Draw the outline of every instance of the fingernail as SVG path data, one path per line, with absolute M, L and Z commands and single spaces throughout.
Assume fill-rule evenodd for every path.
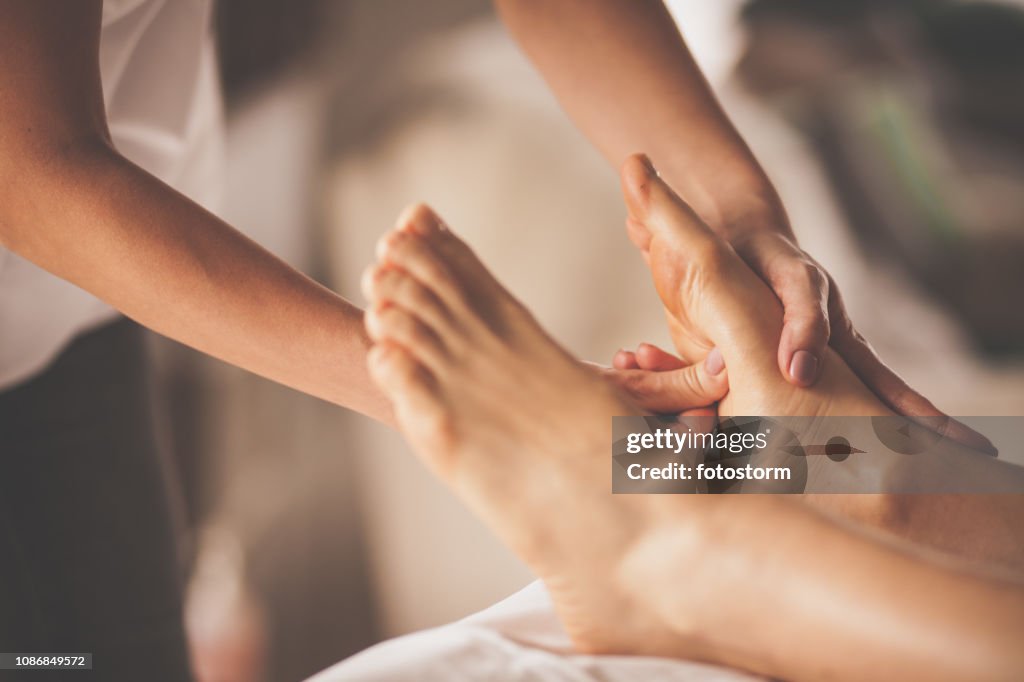
M 720 350 L 717 347 L 712 349 L 706 357 L 704 364 L 708 374 L 712 376 L 718 376 L 725 368 L 725 362 Z
M 817 376 L 818 366 L 818 359 L 811 353 L 805 350 L 801 350 L 794 353 L 789 369 L 791 377 L 796 380 L 799 384 L 806 386 L 813 384 Z

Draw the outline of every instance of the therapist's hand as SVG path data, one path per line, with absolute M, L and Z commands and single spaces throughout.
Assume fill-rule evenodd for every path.
M 856 330 L 847 313 L 840 293 L 830 275 L 795 243 L 786 225 L 784 229 L 757 229 L 729 234 L 730 242 L 738 254 L 769 284 L 784 306 L 784 325 L 778 350 L 779 369 L 789 381 L 799 386 L 810 386 L 816 382 L 821 358 L 826 346 L 831 345 L 866 385 L 894 411 L 908 417 L 948 417 L 883 363 L 862 335 Z M 969 447 L 991 454 L 998 452 L 988 439 L 955 419 L 944 419 L 944 435 Z
M 612 369 L 598 366 L 599 371 L 611 382 L 636 402 L 641 409 L 660 414 L 681 414 L 691 416 L 712 416 L 718 413 L 714 405 L 728 393 L 728 379 L 721 353 L 714 349 L 701 361 L 690 364 L 650 344 L 640 344 L 636 352 L 621 350 L 614 356 Z

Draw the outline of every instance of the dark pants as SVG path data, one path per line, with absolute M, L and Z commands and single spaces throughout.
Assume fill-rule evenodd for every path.
M 0 395 L 0 653 L 93 653 L 93 672 L 0 671 L 0 680 L 28 680 L 179 681 L 191 679 L 183 629 L 181 576 L 163 466 L 154 429 L 153 405 L 142 330 L 130 321 L 118 321 L 78 338 L 45 373 Z

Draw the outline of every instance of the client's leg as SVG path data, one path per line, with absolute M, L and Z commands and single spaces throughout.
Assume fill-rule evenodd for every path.
M 879 539 L 857 526 L 833 521 L 788 498 L 773 496 L 739 496 L 734 503 L 705 515 L 698 535 L 684 524 L 666 523 L 651 529 L 633 549 L 620 574 L 621 582 L 634 590 L 638 600 L 695 647 L 698 656 L 793 682 L 816 680 L 1017 680 L 1024 671 L 1024 587 L 1012 578 L 979 576 L 931 555 Z

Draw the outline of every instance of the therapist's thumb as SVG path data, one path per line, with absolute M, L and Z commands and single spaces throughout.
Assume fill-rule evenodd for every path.
M 664 371 L 652 371 L 640 369 L 607 370 L 609 378 L 627 393 L 640 407 L 653 413 L 666 413 L 673 414 L 714 404 L 725 396 L 728 391 L 727 373 L 719 351 L 715 348 L 704 361 L 676 369 Z

